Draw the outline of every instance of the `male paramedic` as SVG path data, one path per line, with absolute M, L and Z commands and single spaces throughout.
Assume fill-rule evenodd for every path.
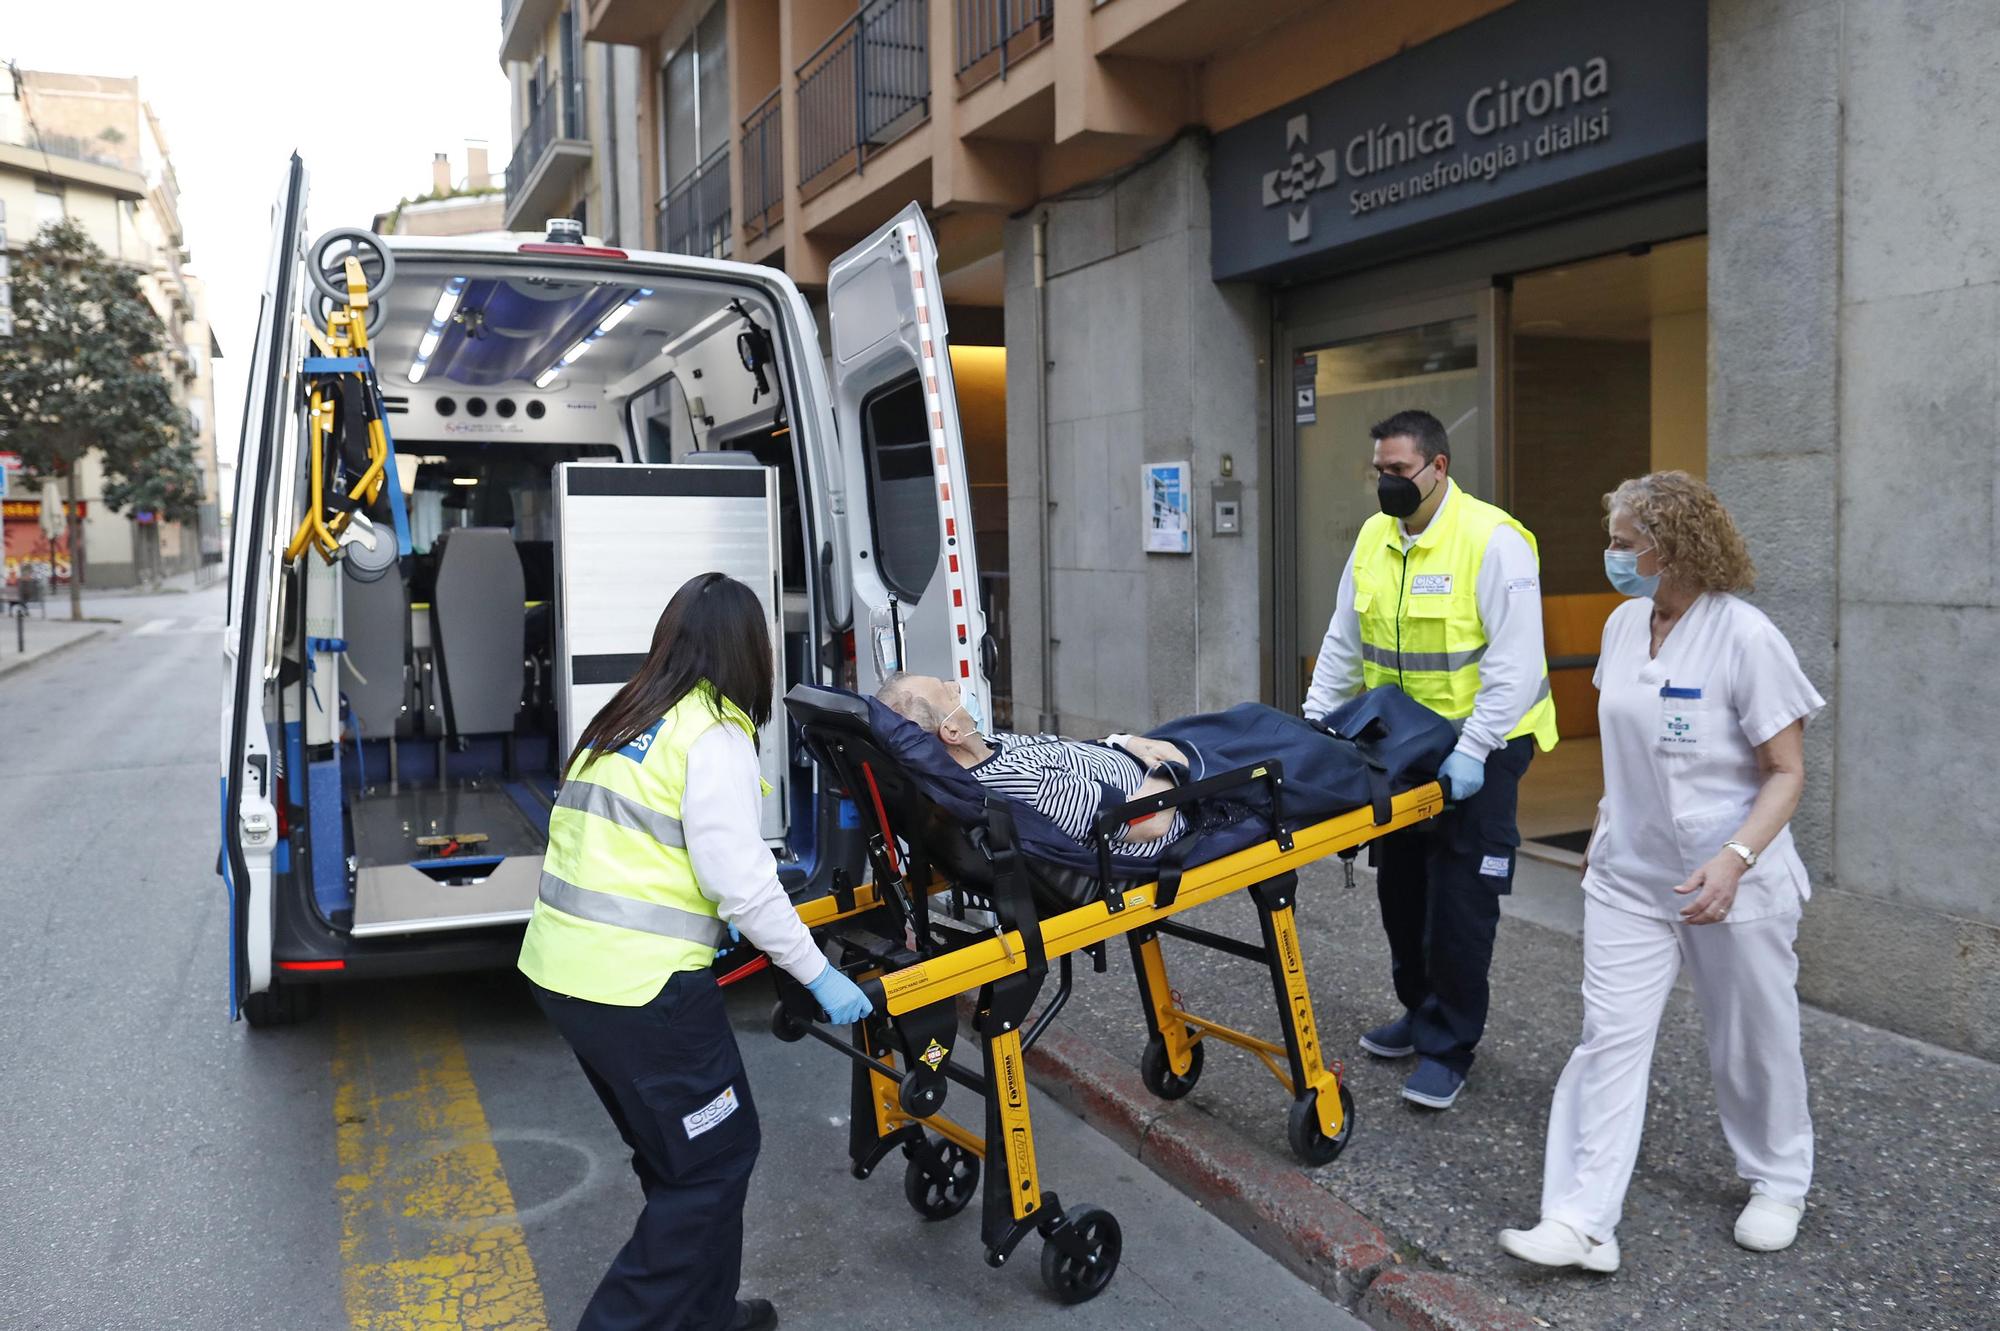
M 1450 804 L 1440 818 L 1375 842 L 1378 896 L 1392 957 L 1392 981 L 1405 1013 L 1361 1036 L 1361 1047 L 1380 1058 L 1419 1056 L 1402 1095 L 1422 1107 L 1449 1109 L 1463 1085 L 1488 1015 L 1488 976 L 1502 895 L 1510 891 L 1519 836 L 1516 824 L 1517 788 L 1536 747 L 1552 749 L 1558 734 L 1544 655 L 1537 546 L 1531 533 L 1507 513 L 1468 494 L 1451 481 L 1447 430 L 1430 412 L 1408 409 L 1371 427 L 1380 514 L 1365 522 L 1338 586 L 1335 610 L 1318 656 L 1303 712 L 1318 719 L 1358 690 L 1391 684 L 1455 723 L 1461 738 L 1439 772 Z

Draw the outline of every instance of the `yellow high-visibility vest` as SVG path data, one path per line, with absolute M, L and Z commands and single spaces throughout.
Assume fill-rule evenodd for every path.
M 1382 513 L 1367 520 L 1356 541 L 1353 576 L 1355 605 L 1360 627 L 1364 687 L 1392 684 L 1448 719 L 1462 720 L 1473 713 L 1480 686 L 1480 662 L 1489 646 L 1477 603 L 1477 580 L 1490 537 L 1501 525 L 1515 529 L 1539 558 L 1535 536 L 1509 514 L 1455 487 L 1426 530 L 1405 553 L 1400 520 Z M 1532 734 L 1544 752 L 1557 743 L 1557 722 L 1544 659 L 1538 699 L 1506 739 Z
M 525 934 L 517 966 L 529 979 L 551 991 L 610 1005 L 639 1006 L 651 1001 L 675 972 L 708 967 L 727 932 L 714 903 L 700 893 L 680 822 L 690 748 L 698 737 L 717 724 L 733 724 L 754 737 L 754 724 L 741 709 L 703 682 L 646 731 L 618 750 L 580 755 L 567 774 L 551 816 L 539 896 Z

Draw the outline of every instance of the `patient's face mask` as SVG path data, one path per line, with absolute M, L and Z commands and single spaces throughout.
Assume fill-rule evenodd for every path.
M 946 718 L 948 722 L 954 714 L 963 712 L 967 719 L 973 732 L 982 735 L 986 733 L 984 722 L 978 710 L 978 702 L 976 697 L 966 693 L 961 686 L 959 703 Z

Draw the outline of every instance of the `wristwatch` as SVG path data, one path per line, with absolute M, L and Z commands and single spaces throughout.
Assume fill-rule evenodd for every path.
M 1758 862 L 1759 856 L 1746 845 L 1738 841 L 1731 840 L 1725 843 L 1724 848 L 1732 851 L 1740 857 L 1744 862 L 1746 869 L 1755 867 Z

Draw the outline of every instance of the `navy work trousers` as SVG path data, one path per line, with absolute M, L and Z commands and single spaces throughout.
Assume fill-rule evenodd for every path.
M 1534 754 L 1535 739 L 1523 736 L 1488 755 L 1484 786 L 1470 799 L 1456 804 L 1438 818 L 1382 838 L 1375 843 L 1379 903 L 1391 951 L 1394 992 L 1412 1017 L 1413 1043 L 1417 1052 L 1465 1074 L 1485 1026 L 1489 1000 L 1488 976 L 1500 911 L 1499 896 L 1510 892 L 1520 837 L 1517 825 L 1518 786 Z
M 761 1141 L 758 1120 L 722 996 L 709 971 L 675 973 L 652 1002 L 636 1008 L 602 1004 L 534 988 L 537 1001 L 571 1047 L 632 1154 L 632 1164 L 646 1198 L 633 1233 L 601 1281 L 579 1322 L 579 1331 L 721 1331 L 733 1318 L 741 1261 L 745 1196 Z

